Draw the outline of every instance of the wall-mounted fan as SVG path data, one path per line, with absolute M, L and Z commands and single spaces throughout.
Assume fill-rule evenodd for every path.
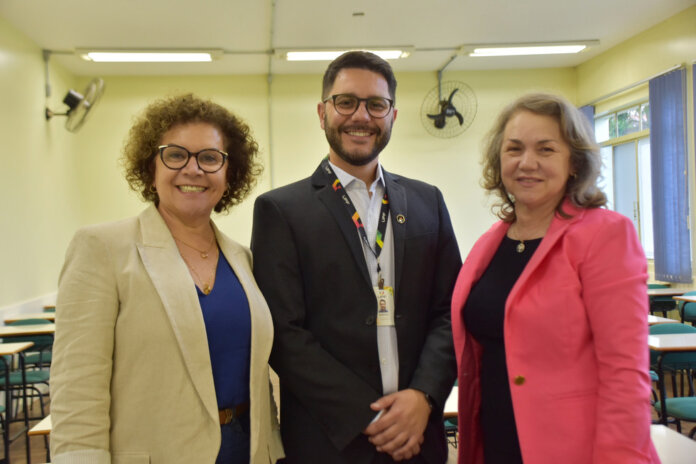
M 471 125 L 477 110 L 477 101 L 472 89 L 466 84 L 456 81 L 439 81 L 437 86 L 426 95 L 421 107 L 421 122 L 428 133 L 441 138 L 450 138 L 461 134 Z
M 46 106 L 45 113 L 46 120 L 50 120 L 53 116 L 67 116 L 65 124 L 66 129 L 71 132 L 77 132 L 83 125 L 88 115 L 97 103 L 102 95 L 104 90 L 104 81 L 100 78 L 94 78 L 87 86 L 81 94 L 74 90 L 70 89 L 64 98 L 62 102 L 68 106 L 67 112 L 61 113 L 54 112 Z

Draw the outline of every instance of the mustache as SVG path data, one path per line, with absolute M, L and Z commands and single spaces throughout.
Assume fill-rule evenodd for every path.
M 381 132 L 380 128 L 378 127 L 366 125 L 342 125 L 339 130 L 346 131 L 365 131 L 374 132 L 378 134 L 382 133 Z

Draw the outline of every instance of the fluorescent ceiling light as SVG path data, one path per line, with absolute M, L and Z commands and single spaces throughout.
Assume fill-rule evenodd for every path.
M 516 47 L 484 48 L 477 48 L 472 52 L 468 55 L 474 57 L 499 56 L 535 55 L 552 54 L 566 54 L 577 53 L 586 48 L 586 45 L 566 45 L 562 46 L 538 46 Z
M 286 60 L 291 61 L 330 61 L 335 59 L 339 56 L 346 52 L 351 51 L 351 49 L 347 49 L 345 50 L 302 50 L 290 51 L 290 50 L 282 52 Z M 406 49 L 394 49 L 377 49 L 373 50 L 369 49 L 364 50 L 375 54 L 386 60 L 390 60 L 409 57 L 410 51 Z
M 96 62 L 199 62 L 209 62 L 221 55 L 222 51 L 206 50 L 104 50 L 79 50 L 75 52 L 85 60 Z

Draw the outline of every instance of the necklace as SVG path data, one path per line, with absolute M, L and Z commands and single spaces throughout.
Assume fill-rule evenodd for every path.
M 202 287 L 201 291 L 206 295 L 210 294 L 212 290 L 212 286 L 214 283 L 217 265 L 214 266 L 212 271 L 207 281 L 203 280 L 195 269 L 187 259 L 183 255 L 181 255 L 185 262 L 188 268 L 193 274 Z
M 199 249 L 187 243 L 180 239 L 175 236 L 172 237 L 177 241 L 198 252 L 203 259 L 207 259 L 209 255 L 209 252 L 212 246 L 215 241 L 215 235 L 213 234 L 211 241 L 206 249 L 202 250 Z
M 525 247 L 524 240 L 519 240 L 519 242 L 516 246 L 516 249 L 517 253 L 522 253 L 525 251 Z

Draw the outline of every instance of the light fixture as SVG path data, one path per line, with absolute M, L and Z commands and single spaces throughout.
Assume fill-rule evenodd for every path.
M 366 47 L 364 48 L 336 49 L 316 49 L 278 50 L 276 54 L 280 57 L 284 58 L 288 61 L 329 61 L 333 60 L 345 52 L 356 50 L 368 51 L 386 60 L 391 60 L 409 57 L 412 47 L 398 47 L 388 48 Z
M 598 40 L 587 41 L 551 43 L 508 44 L 474 45 L 461 46 L 460 50 L 460 54 L 465 54 L 472 57 L 517 56 L 555 54 L 571 54 L 578 53 L 589 46 L 599 44 Z
M 149 50 L 141 49 L 77 49 L 76 54 L 86 61 L 101 62 L 168 62 L 209 62 L 220 57 L 223 53 L 222 50 L 185 50 L 153 49 Z

